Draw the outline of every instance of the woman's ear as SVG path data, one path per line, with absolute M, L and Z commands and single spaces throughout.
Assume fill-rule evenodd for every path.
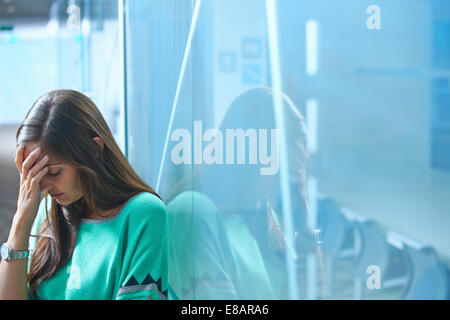
M 92 138 L 92 140 L 98 144 L 100 148 L 101 151 L 103 151 L 104 146 L 104 142 L 101 138 L 97 136 L 97 137 Z M 99 155 L 97 155 L 97 158 L 101 156 Z

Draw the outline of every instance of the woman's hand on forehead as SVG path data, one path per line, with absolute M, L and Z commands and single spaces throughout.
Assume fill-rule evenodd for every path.
M 36 148 L 40 148 L 42 147 L 38 144 L 34 143 L 30 143 L 25 146 L 24 155 L 24 161 Z M 42 148 L 39 156 L 36 160 L 37 163 L 39 161 L 46 155 L 50 156 L 46 166 L 49 167 L 51 167 L 54 162 L 51 155 L 42 151 Z

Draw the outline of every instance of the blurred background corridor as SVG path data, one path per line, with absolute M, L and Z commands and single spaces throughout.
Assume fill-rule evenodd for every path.
M 0 150 L 0 171 L 1 175 L 0 192 L 0 236 L 2 240 L 8 237 L 10 227 L 15 210 L 20 177 L 14 161 L 15 155 L 15 138 L 18 125 L 2 125 L 0 128 L 0 141 L 2 141 L 2 146 Z

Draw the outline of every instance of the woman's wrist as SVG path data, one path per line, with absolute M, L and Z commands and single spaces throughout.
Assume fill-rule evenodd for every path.
M 25 212 L 18 210 L 15 214 L 13 218 L 13 223 L 17 225 L 17 227 L 18 227 L 25 230 L 29 229 L 29 231 L 30 231 L 36 217 L 36 214 L 32 215 L 30 215 Z
M 7 242 L 10 248 L 16 250 L 27 250 L 28 248 L 29 237 L 31 232 L 32 222 L 28 221 L 21 216 L 16 214 L 13 219 L 9 235 Z

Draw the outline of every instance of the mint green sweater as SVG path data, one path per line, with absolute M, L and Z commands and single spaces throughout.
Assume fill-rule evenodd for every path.
M 128 200 L 124 207 L 115 215 L 109 218 L 101 219 L 83 219 L 80 224 L 77 242 L 71 260 L 63 267 L 56 272 L 53 277 L 41 283 L 37 289 L 37 299 L 98 299 L 107 300 L 114 299 L 118 300 L 131 299 L 167 299 L 168 287 L 167 215 L 166 207 L 162 200 L 147 192 L 143 192 Z M 39 209 L 31 234 L 37 234 L 39 225 L 45 218 L 45 199 L 42 199 Z M 34 249 L 36 242 L 36 237 L 30 237 L 30 248 Z M 49 195 L 47 203 L 50 210 L 51 199 Z

